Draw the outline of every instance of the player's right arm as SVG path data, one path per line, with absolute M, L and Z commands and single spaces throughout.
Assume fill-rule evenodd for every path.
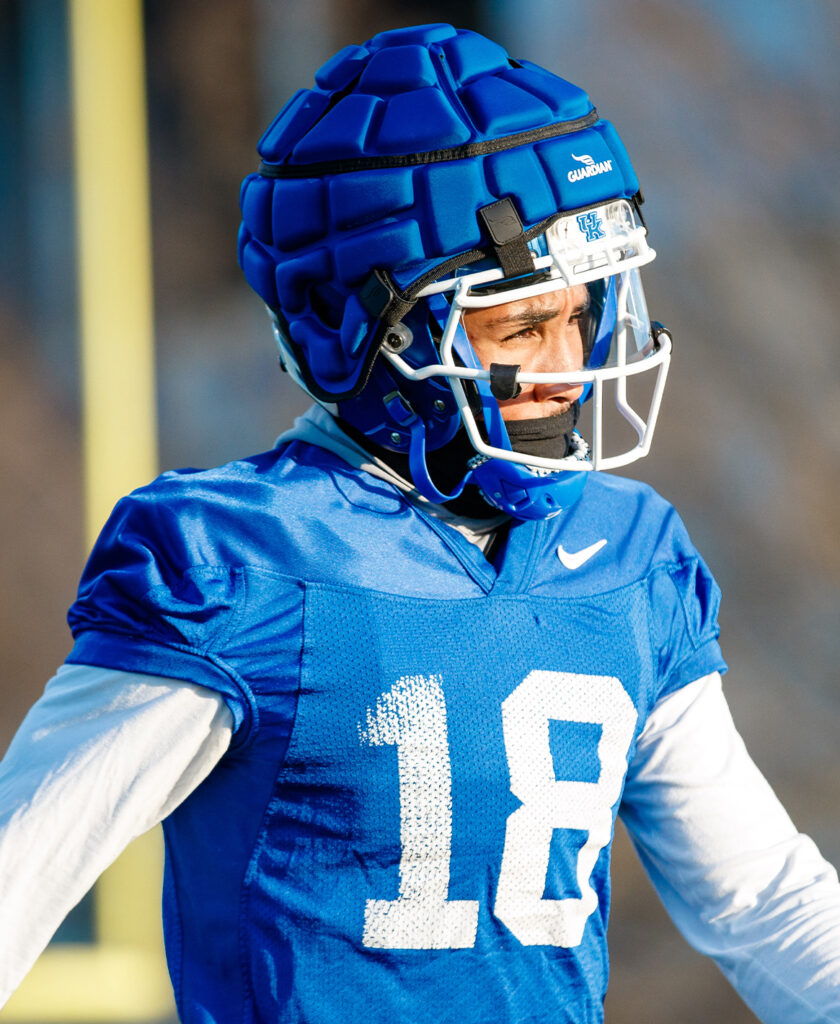
M 0 1005 L 4 1004 L 38 957 L 70 909 L 82 898 L 97 878 L 132 840 L 160 822 L 205 778 L 230 745 L 234 719 L 222 696 L 210 689 L 170 678 L 69 663 L 59 670 L 23 722 L 0 765 Z

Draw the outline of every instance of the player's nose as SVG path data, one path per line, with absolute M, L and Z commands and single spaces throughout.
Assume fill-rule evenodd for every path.
M 583 392 L 583 384 L 577 383 L 545 383 L 534 385 L 534 398 L 538 401 L 566 401 L 570 404 L 579 399 Z
M 571 373 L 582 368 L 583 360 L 583 350 L 579 332 L 564 328 L 548 332 L 533 363 L 534 372 L 553 373 Z M 538 383 L 534 388 L 534 397 L 537 401 L 564 400 L 570 403 L 579 399 L 583 391 L 583 383 L 573 382 Z

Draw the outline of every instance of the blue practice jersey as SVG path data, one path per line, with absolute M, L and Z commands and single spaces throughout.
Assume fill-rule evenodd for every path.
M 514 523 L 496 567 L 461 534 L 409 503 L 391 485 L 350 467 L 332 453 L 298 442 L 212 471 L 169 473 L 119 503 L 92 554 L 69 619 L 77 642 L 69 660 L 190 680 L 222 693 L 235 716 L 234 744 L 214 771 L 166 822 L 165 930 L 169 962 L 181 1018 L 191 1024 L 243 1022 L 436 1021 L 463 1024 L 601 1022 L 606 984 L 610 846 L 627 766 L 650 710 L 660 697 L 723 666 L 717 640 L 717 589 L 672 508 L 642 484 L 592 473 L 577 506 L 556 520 Z

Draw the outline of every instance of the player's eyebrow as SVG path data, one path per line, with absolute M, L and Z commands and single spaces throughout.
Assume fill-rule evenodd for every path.
M 484 325 L 485 328 L 498 328 L 534 326 L 547 322 L 565 313 L 565 307 L 554 307 L 550 308 L 529 308 L 519 312 L 504 314 L 486 321 Z M 569 312 L 570 318 L 586 311 L 591 306 L 588 293 L 585 298 L 575 304 Z
M 560 310 L 554 308 L 541 310 L 525 310 L 521 312 L 499 316 L 488 321 L 486 326 L 491 327 L 526 326 L 534 326 L 551 320 L 560 315 Z

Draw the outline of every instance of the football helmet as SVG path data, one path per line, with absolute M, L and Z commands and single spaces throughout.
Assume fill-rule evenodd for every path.
M 582 90 L 532 63 L 511 59 L 503 48 L 478 34 L 439 24 L 388 31 L 341 51 L 315 74 L 315 87 L 295 94 L 257 144 L 262 163 L 242 184 L 239 260 L 248 281 L 268 306 L 282 366 L 314 399 L 377 446 L 406 456 L 415 487 L 429 501 L 450 502 L 472 483 L 489 504 L 518 518 L 546 518 L 574 503 L 591 470 L 623 465 L 648 453 L 670 357 L 670 336 L 648 318 L 639 270 L 654 258 L 641 212 L 642 193 L 622 143 Z M 525 363 L 482 365 L 463 325 L 468 312 L 583 285 L 589 298 L 581 324 L 583 359 L 576 369 L 534 370 Z M 500 403 L 540 383 L 578 386 L 589 428 L 569 429 L 549 454 L 519 441 L 522 431 L 507 430 Z M 442 491 L 434 462 L 442 451 L 464 453 L 459 483 Z M 631 431 L 626 450 L 612 451 L 604 440 L 608 406 Z M 651 381 L 641 413 L 627 386 L 643 375 Z

